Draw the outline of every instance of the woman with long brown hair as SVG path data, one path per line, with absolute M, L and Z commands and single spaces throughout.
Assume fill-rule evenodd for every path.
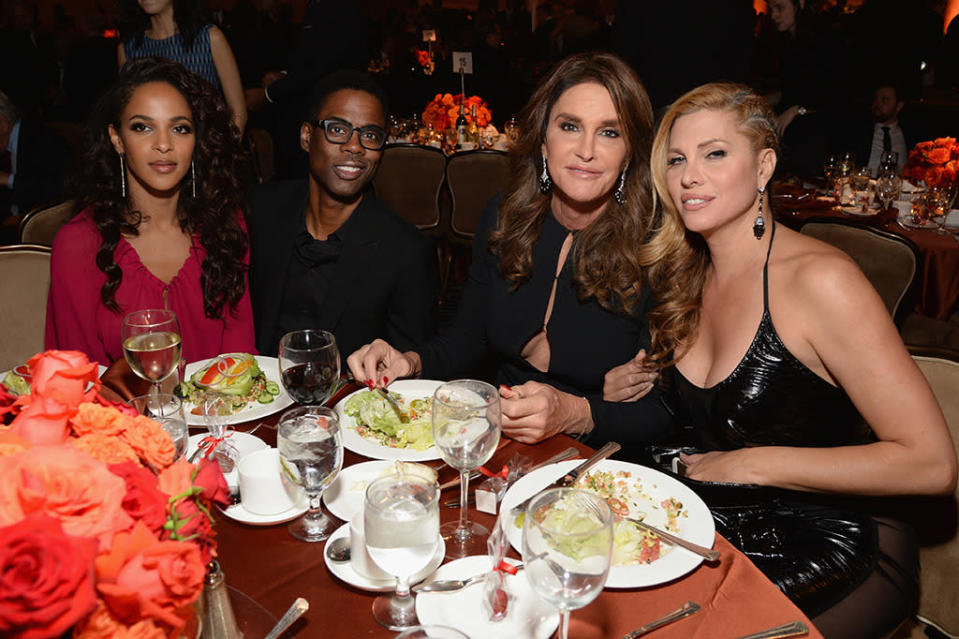
M 358 381 L 371 380 L 382 387 L 395 378 L 421 375 L 442 380 L 456 375 L 492 350 L 500 357 L 499 375 L 504 432 L 519 441 L 534 443 L 558 432 L 586 436 L 593 445 L 609 439 L 639 445 L 662 436 L 667 420 L 655 391 L 634 403 L 604 402 L 602 389 L 605 373 L 633 358 L 650 344 L 646 314 L 652 305 L 643 274 L 648 260 L 640 247 L 647 234 L 652 205 L 648 158 L 654 120 L 648 97 L 632 70 L 614 55 L 588 52 L 562 60 L 534 92 L 522 115 L 521 136 L 511 154 L 511 177 L 505 198 L 489 203 L 476 230 L 470 278 L 452 327 L 421 349 L 401 353 L 380 339 L 351 354 L 348 363 Z

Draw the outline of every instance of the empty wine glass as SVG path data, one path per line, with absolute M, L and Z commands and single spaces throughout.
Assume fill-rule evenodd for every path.
M 561 615 L 559 639 L 568 639 L 569 611 L 584 607 L 599 595 L 605 584 L 610 566 L 613 542 L 613 518 L 607 503 L 593 493 L 567 488 L 546 490 L 530 501 L 524 519 L 522 552 L 527 580 L 535 593 L 542 599 L 558 608 Z
M 877 179 L 876 188 L 876 193 L 880 200 L 882 208 L 885 210 L 891 208 L 894 201 L 899 198 L 901 190 L 901 178 L 896 175 L 886 176 L 882 175 Z
M 372 606 L 373 617 L 380 624 L 392 630 L 399 630 L 418 625 L 414 602 L 410 594 L 410 578 L 427 566 L 434 555 L 440 542 L 438 501 L 439 489 L 437 482 L 401 472 L 376 479 L 367 487 L 364 503 L 364 529 L 367 549 L 371 558 L 383 570 L 396 578 L 396 585 L 394 594 L 377 597 Z
M 126 403 L 131 406 L 141 415 L 149 417 L 158 423 L 171 436 L 176 450 L 174 460 L 178 459 L 186 454 L 189 435 L 182 400 L 174 395 L 163 393 L 156 394 L 152 394 L 135 397 Z
M 145 309 L 129 313 L 122 320 L 121 332 L 122 346 L 125 358 L 136 375 L 152 383 L 154 393 L 160 393 L 160 383 L 177 369 L 181 354 L 181 338 L 177 317 L 173 311 L 165 309 Z
M 280 458 L 281 472 L 294 483 L 303 488 L 309 499 L 309 511 L 288 526 L 288 530 L 292 536 L 303 541 L 318 542 L 327 539 L 334 527 L 333 521 L 323 513 L 321 502 L 322 494 L 342 468 L 343 454 L 340 426 L 336 414 L 326 407 L 313 405 L 294 408 L 285 412 L 279 420 L 277 439 Z
M 433 395 L 432 420 L 433 439 L 445 462 L 460 472 L 460 516 L 458 522 L 445 524 L 441 527 L 442 537 L 447 540 L 447 557 L 461 557 L 485 552 L 489 529 L 467 519 L 469 473 L 486 463 L 494 453 L 500 437 L 501 425 L 500 397 L 496 388 L 484 382 L 473 380 L 455 380 L 439 386 Z
M 898 152 L 886 151 L 881 154 L 880 160 L 877 169 L 877 178 L 894 176 L 898 174 Z
M 468 639 L 467 635 L 453 628 L 446 626 L 430 625 L 428 626 L 417 626 L 406 630 L 395 636 L 395 639 Z
M 338 386 L 340 371 L 340 357 L 335 338 L 331 332 L 319 330 L 299 330 L 286 333 L 280 340 L 278 357 L 280 374 L 283 385 L 292 398 L 298 403 L 319 405 L 326 402 Z

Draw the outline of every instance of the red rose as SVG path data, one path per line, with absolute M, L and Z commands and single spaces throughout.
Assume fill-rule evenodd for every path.
M 93 581 L 93 564 L 97 549 L 97 540 L 64 535 L 59 521 L 46 515 L 37 513 L 28 516 L 18 523 L 0 529 L 0 635 L 22 639 L 57 637 L 92 611 L 97 604 Z
M 166 521 L 166 505 L 169 497 L 158 489 L 156 475 L 133 462 L 126 462 L 109 466 L 109 470 L 116 475 L 124 479 L 126 486 L 126 493 L 122 502 L 123 509 L 135 520 L 142 521 L 153 533 L 158 534 Z
M 202 564 L 207 566 L 215 554 L 215 535 L 209 515 L 201 510 L 195 501 L 184 499 L 176 503 L 172 508 L 171 519 L 168 526 L 176 526 L 175 530 L 170 530 L 169 538 L 179 541 L 188 541 L 196 546 L 200 552 Z
M 193 485 L 202 489 L 202 497 L 220 506 L 226 506 L 230 504 L 231 500 L 229 487 L 217 462 L 202 458 L 198 465 L 198 469 L 193 480 Z

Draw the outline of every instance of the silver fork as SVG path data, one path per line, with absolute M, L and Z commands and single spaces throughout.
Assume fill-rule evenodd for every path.
M 635 639 L 660 627 L 691 615 L 699 611 L 701 608 L 696 602 L 688 601 L 678 609 L 644 625 L 623 636 L 623 639 Z

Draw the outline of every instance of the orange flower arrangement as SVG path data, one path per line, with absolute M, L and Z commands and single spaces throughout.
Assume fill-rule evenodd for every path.
M 177 638 L 194 613 L 192 606 L 201 593 L 207 564 L 216 551 L 209 506 L 228 503 L 228 488 L 217 463 L 203 460 L 196 467 L 183 459 L 174 462 L 173 440 L 158 423 L 100 397 L 96 366 L 79 352 L 51 351 L 34 356 L 27 364 L 32 375 L 31 393 L 14 397 L 0 384 L 0 540 L 0 636 L 21 639 L 60 637 L 72 629 L 74 639 L 117 637 Z
M 935 186 L 954 183 L 959 169 L 959 145 L 954 138 L 946 137 L 928 141 L 920 142 L 909 154 L 901 176 L 915 182 L 923 181 L 928 186 Z
M 460 105 L 463 104 L 463 94 L 437 94 L 433 100 L 428 103 L 422 115 L 423 124 L 432 123 L 434 129 L 438 131 L 444 131 L 448 128 L 454 128 L 459 114 Z M 475 104 L 477 112 L 476 116 L 478 128 L 484 128 L 491 122 L 492 115 L 488 105 L 481 97 L 475 95 L 466 99 L 464 106 L 466 119 L 468 123 L 472 121 L 472 108 Z

